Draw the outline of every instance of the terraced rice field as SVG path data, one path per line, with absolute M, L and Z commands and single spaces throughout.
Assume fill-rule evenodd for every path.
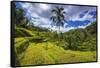
M 48 41 L 39 43 L 39 42 L 37 43 L 33 41 L 34 42 L 30 42 L 30 40 L 33 38 L 31 37 L 23 37 L 19 38 L 15 38 L 15 44 L 16 60 L 16 66 L 18 65 L 22 66 L 29 65 L 33 65 L 48 64 L 53 64 L 66 63 L 81 62 L 82 62 L 96 61 L 96 52 L 94 51 L 84 51 L 86 52 L 82 51 L 77 51 L 65 50 L 61 47 L 55 45 L 57 44 L 54 42 Z

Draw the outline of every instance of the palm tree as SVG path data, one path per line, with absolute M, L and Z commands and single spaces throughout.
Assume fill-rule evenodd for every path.
M 49 18 L 53 21 L 53 25 L 58 27 L 59 33 L 60 34 L 61 33 L 60 28 L 61 27 L 63 27 L 65 22 L 65 16 L 66 12 L 65 12 L 63 7 L 56 6 L 55 8 L 51 10 L 52 14 L 51 18 Z M 59 36 L 60 38 L 60 35 Z

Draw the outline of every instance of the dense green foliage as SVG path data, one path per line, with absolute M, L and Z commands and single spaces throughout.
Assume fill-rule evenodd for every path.
M 93 22 L 92 24 L 84 29 L 79 29 L 71 30 L 68 32 L 64 33 L 64 36 L 66 41 L 66 45 L 63 47 L 66 49 L 79 50 L 86 51 L 90 50 L 88 51 L 92 50 L 96 50 L 96 22 Z

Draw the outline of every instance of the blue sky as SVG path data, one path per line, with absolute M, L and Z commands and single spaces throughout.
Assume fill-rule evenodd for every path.
M 17 8 L 21 8 L 24 9 L 25 15 L 27 18 L 31 20 L 31 22 L 33 22 L 35 26 L 47 28 L 52 29 L 54 31 L 58 31 L 58 28 L 55 26 L 52 27 L 51 25 L 52 21 L 51 22 L 50 18 L 52 14 L 51 11 L 54 7 L 55 9 L 55 6 L 60 6 L 64 7 L 64 11 L 68 14 L 66 15 L 65 16 L 65 20 L 66 18 L 67 22 L 65 22 L 64 27 L 61 27 L 61 31 L 64 32 L 68 31 L 72 29 L 80 28 L 84 28 L 89 25 L 93 22 L 96 21 L 96 7 L 82 6 L 77 6 L 73 5 L 75 6 L 69 5 L 62 5 L 48 4 L 34 3 L 17 2 L 16 1 L 16 6 Z

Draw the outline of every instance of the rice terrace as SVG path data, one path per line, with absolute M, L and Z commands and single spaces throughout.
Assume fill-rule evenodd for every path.
M 96 61 L 97 57 L 96 55 L 97 39 L 97 19 L 96 17 L 97 13 L 96 13 L 97 11 L 95 6 L 89 6 L 73 5 L 69 5 L 44 3 L 36 3 L 20 2 L 14 1 L 16 2 L 12 2 L 13 14 L 13 22 L 11 23 L 14 23 L 14 43 L 15 61 L 15 66 L 20 66 L 35 65 L 54 64 L 68 63 L 87 62 L 91 62 Z

